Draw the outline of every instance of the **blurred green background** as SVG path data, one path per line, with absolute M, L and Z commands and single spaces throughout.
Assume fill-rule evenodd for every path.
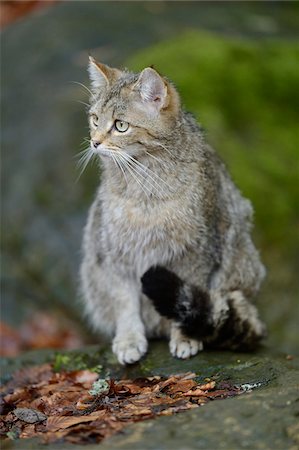
M 2 272 L 3 300 L 2 317 L 5 322 L 16 327 L 36 310 L 55 310 L 60 317 L 66 316 L 87 336 L 77 292 L 77 284 L 82 228 L 98 182 L 99 173 L 96 166 L 88 168 L 79 181 L 74 157 L 88 131 L 84 108 L 78 101 L 87 101 L 88 97 L 82 88 L 70 81 L 77 81 L 88 85 L 86 69 L 88 51 L 107 64 L 138 70 L 151 64 L 175 82 L 186 108 L 194 113 L 205 129 L 208 141 L 218 150 L 244 195 L 252 200 L 255 210 L 255 240 L 268 270 L 268 277 L 257 300 L 261 313 L 269 328 L 268 346 L 288 352 L 298 352 L 299 294 L 298 284 L 299 226 L 299 10 L 297 3 L 261 2 L 88 2 L 60 2 L 17 22 L 4 29 L 2 49 L 2 119 L 3 177 L 2 244 L 4 260 Z M 97 338 L 89 334 L 88 341 L 97 342 Z

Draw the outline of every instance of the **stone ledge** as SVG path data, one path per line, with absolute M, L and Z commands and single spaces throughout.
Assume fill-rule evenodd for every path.
M 102 365 L 103 376 L 118 377 L 131 377 L 155 375 L 168 375 L 191 370 L 204 380 L 206 377 L 231 381 L 237 385 L 247 385 L 249 392 L 242 396 L 222 401 L 211 402 L 203 407 L 180 414 L 137 423 L 128 427 L 125 432 L 114 436 L 101 444 L 102 450 L 120 449 L 141 450 L 155 449 L 159 450 L 218 449 L 236 450 L 245 449 L 296 449 L 299 442 L 297 422 L 299 413 L 299 398 L 298 391 L 299 369 L 298 358 L 288 359 L 282 354 L 277 354 L 265 348 L 256 353 L 204 352 L 189 360 L 182 361 L 172 358 L 165 342 L 152 342 L 147 356 L 138 364 L 125 367 L 120 366 L 109 348 L 92 346 L 76 351 L 62 353 L 77 361 L 83 361 L 87 366 Z M 2 376 L 7 378 L 11 372 L 18 368 L 55 360 L 55 356 L 62 352 L 46 351 L 27 352 L 15 360 L 5 359 L 2 363 Z M 40 449 L 40 444 L 35 440 L 4 443 L 3 449 Z M 51 450 L 70 448 L 68 444 L 51 444 Z M 92 450 L 99 447 L 99 445 L 86 445 L 81 448 Z M 75 448 L 81 450 L 80 445 Z

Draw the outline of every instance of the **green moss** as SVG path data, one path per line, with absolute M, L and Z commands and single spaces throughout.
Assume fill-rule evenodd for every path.
M 77 352 L 70 352 L 66 353 L 57 353 L 54 358 L 53 365 L 53 370 L 56 372 L 66 371 L 85 370 L 89 370 L 97 373 L 101 373 L 103 366 L 99 364 L 95 364 L 95 362 L 92 356 L 88 354 Z
M 203 32 L 189 31 L 176 38 L 162 42 L 137 54 L 127 62 L 132 70 L 138 70 L 153 63 L 157 69 L 174 81 L 180 92 L 186 108 L 194 112 L 207 131 L 208 139 L 222 156 L 242 192 L 253 201 L 256 213 L 259 242 L 264 248 L 275 248 L 278 252 L 294 250 L 294 245 L 298 249 L 299 243 L 293 244 L 299 217 L 298 205 L 299 191 L 298 175 L 299 171 L 298 147 L 299 137 L 298 127 L 299 116 L 299 44 L 293 41 L 267 40 L 251 41 Z

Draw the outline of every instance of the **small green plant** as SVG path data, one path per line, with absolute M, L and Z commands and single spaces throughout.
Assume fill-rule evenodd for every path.
M 59 353 L 55 355 L 55 359 L 53 364 L 53 368 L 55 372 L 59 372 L 66 369 L 65 368 L 70 364 L 70 356 Z

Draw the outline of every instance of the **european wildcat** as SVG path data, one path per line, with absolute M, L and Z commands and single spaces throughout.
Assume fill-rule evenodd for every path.
M 89 115 L 91 137 L 89 155 L 96 154 L 102 159 L 101 183 L 90 211 L 84 234 L 81 285 L 86 310 L 95 328 L 113 337 L 113 350 L 121 364 L 132 363 L 139 360 L 147 351 L 147 337 L 169 335 L 171 355 L 181 358 L 187 358 L 201 350 L 204 344 L 235 348 L 253 346 L 265 335 L 265 327 L 258 317 L 256 309 L 247 299 L 256 293 L 264 276 L 265 271 L 250 237 L 252 209 L 249 201 L 243 198 L 231 180 L 222 162 L 204 140 L 203 135 L 193 116 L 182 110 L 178 93 L 171 82 L 161 76 L 152 68 L 146 68 L 139 74 L 113 69 L 90 58 L 89 69 L 92 91 Z

